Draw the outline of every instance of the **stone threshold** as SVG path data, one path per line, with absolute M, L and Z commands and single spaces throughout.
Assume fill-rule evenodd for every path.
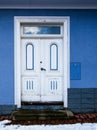
M 60 119 L 64 119 L 73 118 L 74 116 L 74 114 L 69 110 L 64 110 L 66 109 L 62 110 L 16 110 L 12 112 L 12 120 L 19 120 L 17 121 L 22 120 L 51 120 L 49 119 L 53 120 Z

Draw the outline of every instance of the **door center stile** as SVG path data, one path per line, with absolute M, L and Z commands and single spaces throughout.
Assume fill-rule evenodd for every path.
M 39 39 L 39 44 L 41 45 L 40 50 L 40 80 L 41 78 L 40 83 L 40 100 L 41 102 L 41 97 L 43 92 L 42 88 L 43 84 L 43 74 L 41 70 L 41 68 L 43 68 L 44 61 L 43 60 L 43 45 L 41 41 L 41 39 Z

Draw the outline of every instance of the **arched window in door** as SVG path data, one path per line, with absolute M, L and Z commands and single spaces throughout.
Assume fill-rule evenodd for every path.
M 58 47 L 56 43 L 54 43 L 50 45 L 50 70 L 58 70 Z
M 34 47 L 32 43 L 27 43 L 26 48 L 26 70 L 34 70 Z

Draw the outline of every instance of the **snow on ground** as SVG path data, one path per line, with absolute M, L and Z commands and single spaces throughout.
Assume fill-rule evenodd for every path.
M 81 123 L 76 124 L 72 124 L 71 126 L 71 124 L 57 125 L 31 125 L 27 126 L 19 125 L 10 125 L 8 126 L 4 124 L 11 122 L 7 120 L 3 120 L 5 121 L 1 121 L 0 124 L 0 130 L 97 130 L 97 123 L 89 123 L 79 124 Z

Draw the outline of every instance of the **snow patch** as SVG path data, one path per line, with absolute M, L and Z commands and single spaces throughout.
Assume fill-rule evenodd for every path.
M 3 125 L 4 125 L 11 122 L 10 120 L 2 120 L 4 121 L 0 121 L 0 126 Z M 1 129 L 0 128 L 0 130 L 1 130 Z
M 87 123 L 81 124 L 79 123 L 75 124 L 71 124 L 57 125 L 31 125 L 27 126 L 21 125 L 6 125 L 6 123 L 10 123 L 12 121 L 6 120 L 2 121 L 0 123 L 0 130 L 97 130 L 97 123 Z

